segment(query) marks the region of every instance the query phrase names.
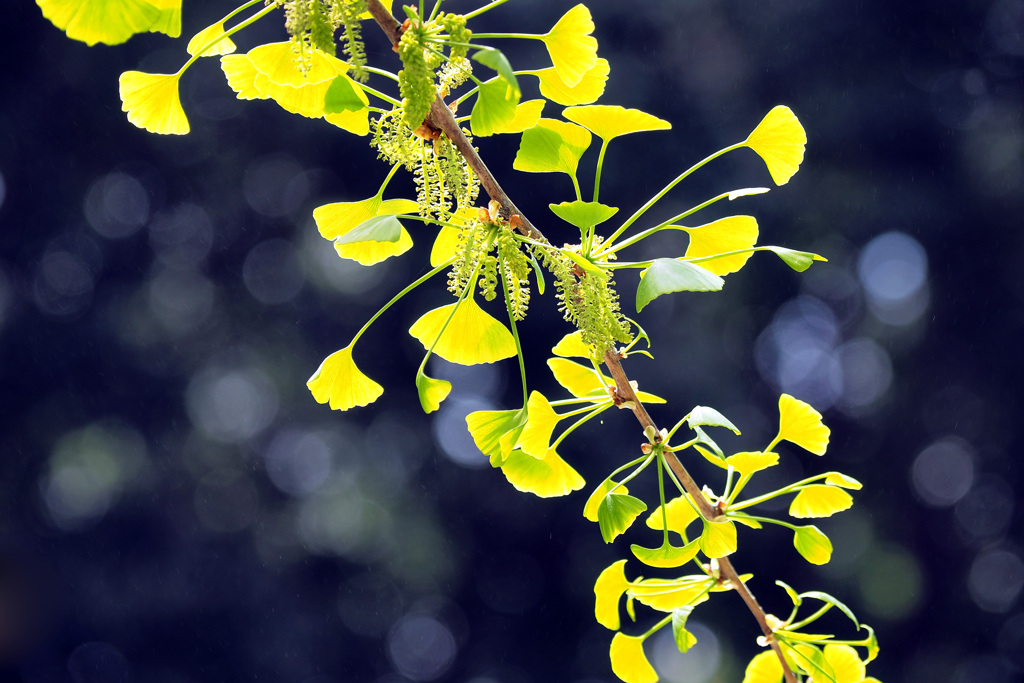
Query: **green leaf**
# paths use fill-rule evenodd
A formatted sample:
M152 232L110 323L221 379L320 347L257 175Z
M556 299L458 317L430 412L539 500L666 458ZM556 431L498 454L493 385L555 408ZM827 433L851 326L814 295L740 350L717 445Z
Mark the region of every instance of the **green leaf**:
M601 273L601 268L599 267L583 255L571 249L560 249L559 252L568 258L585 271L587 272L599 274Z
M775 583L784 589L795 607L799 607L802 603L802 598L791 586L780 580L776 580Z
M823 565L829 562L833 548L830 539L815 526L809 525L798 527L794 530L794 546L797 550L808 562L818 565Z
M598 508L608 493L613 490L624 494L628 494L628 488L610 479L606 479L592 493L585 504L583 514L586 519L595 523L599 521L598 514Z
M686 623L695 606L691 605L687 605L673 610L671 623L674 640L680 652L685 653L698 642L696 637L685 628Z
M810 485L801 489L791 503L789 510L791 516L799 518L821 518L828 517L836 513L851 508L854 499L847 492L840 488L827 485Z
M633 544L631 550L640 561L649 566L660 568L672 568L682 566L694 558L700 549L699 540L695 540L682 547L672 546L666 539L661 547L652 549Z
M787 643L786 652L796 663L799 668L813 677L815 681L829 681L837 683L834 672L821 650L814 646L806 643L791 645Z
M618 208L609 206L596 202L586 202L577 200L572 202L563 202L559 204L549 204L549 208L560 218L582 230L587 230L606 221L618 212Z
M710 558L717 558L726 556L736 551L737 545L736 525L731 521L713 523L703 520L703 530L699 542L701 551Z
M501 466L502 472L510 483L519 491L532 493L540 497L553 497L566 495L583 487L585 483L583 478L551 448L543 459L539 459L524 453L518 449L513 450Z
M366 106L355 83L347 76L342 74L335 77L326 91L324 109L325 114L333 114L347 112L360 111Z
M475 443L482 453L503 461L510 453L527 422L528 416L527 409L524 407L517 410L487 411L476 411L466 416L468 429Z
M597 40L590 35L595 27L589 10L584 4L578 4L564 14L550 31L541 38L548 51L555 69L562 80L569 86L576 86L586 73L594 67L597 62Z
M449 394L451 390L451 385L449 381L432 378L419 371L416 376L415 382L421 406L425 413L431 413L439 409L441 403Z
M764 246L763 249L773 252L781 258L789 267L798 272L802 272L808 269L814 261L820 261L825 262L827 259L819 255L807 252L802 252L775 246Z
M633 523L638 515L647 509L647 505L642 500L626 494L612 493L605 496L598 507L598 522L603 539L606 543L610 543L619 535L625 532Z
M471 58L497 72L502 80L513 89L517 101L521 94L521 90L517 78L511 65L505 55L498 49L490 49L477 51Z
M724 280L710 271L695 264L668 258L662 258L654 261L650 267L643 272L636 296L636 307L638 312L656 298L667 293L683 291L720 291L724 285Z
M799 594L799 598L807 598L819 600L826 603L834 606L842 612L860 629L861 625L852 611L845 604L829 594L818 591L811 591Z
M710 447L717 456L724 461L725 459L724 453L714 440L709 437L700 426L695 425L691 428L695 433L699 439L700 443L704 444ZM727 467L723 463L722 467Z
M335 240L335 245L343 245L364 242L397 242L401 236L403 226L395 216L389 215L384 215L372 218L365 221Z
M484 137L500 132L512 124L515 118L519 95L504 79L496 78L482 84L479 88L476 101L472 112L471 121L472 132L475 136Z
M562 172L575 177L580 158L589 146L592 138L590 132L580 126L551 119L541 119L536 127L524 131L513 167L519 171L538 173Z
M568 107L563 112L565 118L585 127L606 142L619 136L637 132L671 129L671 123L636 109L627 109L620 106L596 105Z
M687 419L687 423L691 428L695 426L708 426L723 427L729 429L739 436L741 434L740 430L723 415L715 409L704 406L696 406L690 413Z

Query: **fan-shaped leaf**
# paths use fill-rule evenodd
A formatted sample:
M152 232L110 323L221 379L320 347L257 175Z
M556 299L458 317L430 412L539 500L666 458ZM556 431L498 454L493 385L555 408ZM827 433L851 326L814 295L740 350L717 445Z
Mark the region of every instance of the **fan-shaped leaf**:
M680 227L690 235L690 242L683 258L699 261L700 266L720 276L735 272L741 269L752 254L752 251L719 258L708 259L708 257L735 251L750 250L758 239L758 226L755 218L751 216L730 216L696 228Z
M519 98L518 92L502 78L495 78L480 85L471 118L471 126L474 136L483 137L492 135L512 126L516 115Z
M586 519L595 523L599 521L598 514L598 508L607 494L613 490L619 493L628 494L628 488L624 485L620 485L616 482L606 478L601 485L592 492L585 504L583 514Z
M823 424L821 414L808 404L787 394L782 394L779 401L780 419L780 428L777 436L778 440L787 440L817 455L824 455L829 441L830 429Z
M224 32L224 22L218 22L202 30L191 38L186 48L189 55L195 56L207 45L201 56L206 57L227 55L235 52L237 47L229 36L218 39ZM213 40L217 41L211 44Z
M671 123L636 109L627 109L620 106L597 105L568 107L563 112L565 118L585 127L606 142L619 136L637 132L671 129Z
M324 114L336 114L344 112L353 112L360 111L368 105L368 99L360 87L347 75L342 74L334 77L325 93L324 108Z
M695 264L668 258L655 259L650 267L642 273L636 296L636 306L638 313L656 298L664 294L682 291L720 291L724 285L722 278L708 270Z
M806 134L798 119L788 107L779 105L773 108L758 125L744 143L756 152L765 162L776 185L784 185L796 173L804 157L805 145L807 141Z
M665 514L667 518L668 529L687 539L686 529L694 521L699 518L699 514L686 495L682 495L668 502L665 506ZM661 530L665 527L660 505L646 518L646 525L652 529Z
M624 572L626 560L622 559L614 563L603 570L595 583L595 611L596 621L610 630L618 630L620 626L619 602L629 585Z
M510 483L519 491L532 493L540 497L553 497L566 495L583 487L585 483L583 478L551 448L543 458L539 459L526 454L518 449L512 451L501 466L502 471Z
M560 218L582 230L589 229L606 221L617 213L618 208L609 206L596 202L586 202L577 200L572 202L563 202L559 204L549 204L549 208Z
M726 458L726 465L731 467L741 475L749 475L776 465L779 461L779 455L772 452L742 452Z
M826 262L827 259L817 254L806 252L802 252L775 246L766 246L762 248L772 252L780 257L789 267L798 272L804 272L811 266L814 261Z
M128 71L121 74L119 81L119 87L123 111L127 112L129 121L139 127L154 133L183 135L188 133L190 128L187 118L181 105L178 89L179 74L152 74L135 71Z
M769 650L758 654L752 659L746 668L744 677L741 683L782 683L783 677L783 672L781 664L777 656L774 651Z
M604 92L610 69L608 61L600 57L593 67L584 74L582 78L576 85L570 86L559 76L554 67L529 73L538 77L541 94L546 98L562 105L576 105L589 104L599 99Z
M521 133L536 126L540 119L546 100L542 99L537 99L519 103L515 109L515 115L510 121L495 125L493 132L499 134Z
M613 672L625 683L654 683L658 682L658 676L644 654L642 637L628 636L619 632L614 635L610 647L610 659Z
M642 500L623 493L609 493L603 498L598 507L598 522L603 539L606 543L610 543L619 535L626 531L640 514L648 508Z
M582 331L577 331L566 335L553 347L552 351L556 356L565 357L576 357L589 358L590 354L589 346L582 341Z
M135 34L153 30L154 25L160 23L165 19L164 12L156 3L145 0L35 0L44 16L71 38L92 45L99 43L111 45L125 42ZM180 0L176 0L180 18Z
M472 57L472 59L490 68L499 74L500 79L504 81L506 85L512 89L516 101L520 97L521 93L517 78L513 69L506 56L499 50L492 48L490 49L477 51Z
M737 545L736 527L732 521L714 523L703 521L703 530L699 540L701 551L710 558L717 558L726 556L736 551Z
M666 540L660 547L652 549L636 545L631 545L631 551L640 561L649 566L660 568L672 568L682 566L694 558L700 549L699 540L695 540L682 547L673 546Z
M852 497L842 489L833 486L816 484L807 486L801 489L791 503L789 510L791 516L799 518L824 518L852 507L853 501Z
M810 525L798 527L794 530L794 546L801 555L810 563L820 565L828 563L832 552L832 544L828 537L815 526Z
M527 402L528 420L516 445L528 455L538 458L544 458L549 449L551 436L554 428L560 419L559 415L553 410L547 398L539 392L532 391Z
M416 385L421 406L425 413L431 413L439 409L441 403L449 394L451 390L451 385L449 381L432 378L419 371L416 376Z
M723 427L729 429L738 435L741 434L740 430L723 415L718 411L712 408L704 406L696 406L690 413L687 418L687 423L691 428L695 426L710 426Z
M429 311L419 318L409 330L410 334L421 342L428 351L433 345L433 353L450 362L466 365L494 362L517 355L514 338L504 325L481 309L472 296L461 301Z
M604 374L598 375L593 369L563 358L550 358L547 363L557 381L577 398L588 398L598 402L610 397L608 388L615 386L614 380ZM637 392L638 397L643 401L649 403L665 403L663 398L644 392Z
M373 402L383 394L382 387L359 370L352 359L352 345L329 355L306 383L318 403L330 403L330 408L344 411L356 406L364 406Z
M221 67L227 79L228 84L236 93L238 98L243 100L266 99L266 97L255 85L256 79L260 74L246 55L232 55L221 57Z
M528 416L526 407L515 410L487 411L476 411L468 414L466 420L469 431L475 443L481 452L500 462L505 460L513 449L527 422Z
M714 583L714 579L706 576L688 576L677 579L647 579L639 581L630 585L627 591L629 595L650 608L665 612L670 612L676 609L690 605L696 605L706 601L709 588Z
M514 168L521 171L538 173L555 172L565 172L574 178L580 158L589 146L591 141L591 134L585 129L574 124L548 119L541 119L536 127L524 131L518 152L513 164Z
M546 46L555 69L562 80L570 87L577 85L587 72L593 68L597 61L597 40L590 35L595 27L589 9L582 4L578 4L563 15L554 26L542 39Z

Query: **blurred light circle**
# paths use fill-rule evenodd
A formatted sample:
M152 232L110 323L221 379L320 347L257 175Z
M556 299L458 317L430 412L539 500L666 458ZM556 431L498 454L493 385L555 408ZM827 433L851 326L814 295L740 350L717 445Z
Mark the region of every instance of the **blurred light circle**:
M338 611L345 626L354 633L371 638L380 638L400 615L405 603L404 597L397 585L381 572L368 572L351 578L341 587L338 599Z
M6 186L4 178L2 172L0 172L0 208L2 208L5 199L6 191Z
M388 260L369 267L363 266L354 260L342 258L337 254L332 242L324 239L320 236L314 224L309 224L304 231L305 237L301 248L306 261L311 264L310 279L319 287L327 286L338 292L350 295L358 295L369 291L384 281L391 267L392 260Z
M276 435L268 447L265 457L267 473L274 485L284 492L297 497L302 497L311 493L321 487L331 473L332 457L327 443L317 434L298 430L287 430Z
M915 459L911 467L911 481L915 491L923 502L934 507L946 507L954 504L967 494L972 485L974 474L973 456L967 443L957 437L948 437L935 442L922 451Z
M924 597L923 576L920 564L913 554L898 545L878 548L873 548L866 556L858 573L858 583L864 604L869 612L880 618L896 621L909 617L920 605Z
M974 683L978 682L991 683L1011 683L1015 680L1019 680L1011 669L1010 664L1002 657L986 654L972 657L958 666L953 678L953 683Z
M184 203L171 210L158 214L151 223L149 229L150 244L161 263L172 268L194 268L203 262L212 248L214 236L213 224L207 212L200 207L189 203Z
M1015 603L1024 585L1024 564L1018 554L1006 549L992 549L980 553L975 559L969 571L967 580L969 592L974 602L983 610L995 613L1003 613L1009 611Z
M387 650L389 659L394 667L401 675L416 681L430 681L441 677L450 667L456 655L456 644L454 636L448 628L435 618L424 615L405 616L391 629L387 639Z
M12 287L11 280L1 262L0 265L0 330L6 321L8 313L14 301L14 288Z
M210 280L194 270L163 270L150 281L148 289L148 301L150 309L158 321L170 332L177 334L184 334L192 331L207 319L213 308L216 287Z
M869 307L874 315L883 322L894 325L907 325L917 319L925 310L928 300L927 276L928 270L927 254L919 242L905 233L897 232L887 232L871 240L862 250L858 260L858 275L867 296Z
M1024 3L1020 0L999 0L991 5L987 22L987 27L994 47L1002 53L1016 56L1024 55L1024 10Z
M137 232L148 220L150 212L148 193L142 183L132 176L121 172L115 172L107 175L93 183L86 195L84 210L87 222L99 234L110 239L124 238Z
M543 592L544 584L543 572L537 562L527 555L509 553L485 558L476 583L477 592L483 602L491 609L499 613L517 615L526 613L538 603Z
M449 381L452 385L450 398L465 396L487 400L493 400L504 389L504 374L496 364L480 364L469 366L447 362L435 356L430 359L430 376Z
M194 505L197 516L205 528L218 533L236 533L249 527L256 518L259 506L258 495L254 485L248 476L236 471L224 470L208 474L199 482L194 495Z
M343 556L358 556L365 559L379 556L387 551L392 541L392 516L389 510L363 494L355 486L334 482L302 500L297 521L299 535L307 547L316 552L331 553Z
M881 346L871 339L863 338L856 338L845 343L837 349L838 358L842 369L843 383L841 406L851 412L860 412L877 402L888 390L891 385L893 376L892 365L889 355Z
M193 377L186 392L186 404L191 421L201 433L214 440L227 443L241 442L253 437L267 427L275 416L278 408L278 394L275 386L261 370L250 368L231 370L215 367L204 370Z
M48 250L36 267L33 290L35 303L42 312L55 317L73 317L83 312L91 303L94 284L94 275L85 260L78 254L62 250Z
M997 475L983 475L956 504L955 513L957 520L963 530L975 540L996 538L1006 533L1012 520L1014 505L1014 491L1006 481Z
M1024 671L1024 613L1018 613L1008 619L999 632L997 639L997 644L1000 652L1009 658L1018 671Z
M293 158L283 155L273 155L254 161L247 167L243 181L243 193L248 204L256 212L269 217L282 217L296 211L307 198L310 190L307 176L303 168Z
M474 469L485 467L489 464L489 458L479 450L466 426L466 417L469 413L480 410L493 410L494 406L488 401L475 397L449 399L443 402L432 423L433 437L443 453L452 461L464 467Z
M88 642L77 647L68 658L67 667L73 683L131 683L134 679L129 661L116 647L104 642Z
M245 259L242 272L243 282L251 295L263 304L280 304L293 299L301 290L305 281L305 276L295 248L285 239L271 239L260 243L251 249Z
M679 652L670 627L663 628L655 635L649 656L654 667L662 679L668 683L706 683L713 680L721 664L721 646L715 633L698 621L689 620L686 627L696 638L696 644L685 653Z

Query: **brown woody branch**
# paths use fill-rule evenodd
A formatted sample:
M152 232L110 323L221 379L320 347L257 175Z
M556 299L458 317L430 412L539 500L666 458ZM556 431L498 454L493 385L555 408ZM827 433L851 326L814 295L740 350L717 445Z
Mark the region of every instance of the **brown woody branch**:
M525 235L534 240L547 243L547 239L516 207L489 170L456 121L454 115L439 95L435 98L426 124L442 131L461 153L477 176L491 200L498 203L500 216L506 220L517 214L516 227ZM797 683L796 677L789 667L767 621L766 614L728 559L718 558L720 580L727 582L738 592L748 607L780 661L787 683ZM616 384L616 391L621 401L628 402L645 433L650 434L653 441L660 442L662 437L656 425L637 396L621 365L621 357L615 349L608 349L604 355L604 360ZM706 520L713 523L726 521L722 510L710 504L674 452L665 450L666 461L680 483L689 494ZM378 0L367 0L367 6L374 19L390 40L393 46L398 44L402 34L402 26Z

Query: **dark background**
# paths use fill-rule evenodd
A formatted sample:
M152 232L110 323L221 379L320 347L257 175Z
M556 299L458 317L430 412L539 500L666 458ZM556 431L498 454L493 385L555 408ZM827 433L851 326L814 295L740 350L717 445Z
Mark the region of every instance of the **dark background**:
M518 389L514 363L463 369L433 363L433 375L452 377L456 391L436 416L422 415L412 386L422 349L404 331L422 310L448 301L439 282L423 288L383 317L356 348L357 361L387 392L373 407L340 414L313 402L305 379L403 284L424 271L431 236L414 227L415 250L369 270L340 261L315 231L310 212L321 203L370 197L386 173L364 141L319 122L287 115L272 103L235 101L213 59L199 64L182 78L183 101L194 131L186 138L154 136L132 127L119 110L117 75L126 69L173 70L184 60L184 42L143 35L122 46L89 48L63 37L28 0L8 1L0 28L0 544L0 679L14 681L393 683L409 679L489 683L613 681L606 652L611 634L592 621L592 581L645 532L607 548L580 512L586 494L548 501L517 493L468 446L461 417L471 409L514 406ZM714 405L745 430L728 447L755 451L773 436L778 394L786 390L819 406L834 432L825 458L785 447L778 480L836 468L865 482L853 509L820 523L837 548L831 564L817 569L800 560L783 531L744 532L735 562L768 610L786 614L786 598L772 581L833 592L876 628L883 650L868 672L887 682L1020 681L1024 658L1019 488L1024 178L1024 2L712 1L591 4L602 54L613 66L603 103L640 108L673 122L673 131L635 135L610 147L602 198L630 212L691 162L744 137L774 104L791 105L809 133L806 162L790 184L720 209L757 215L763 242L824 253L830 260L799 276L769 254L758 255L717 294L660 298L638 318L654 338L655 361L632 359L626 368L645 387L670 399L653 417L668 426L697 404ZM739 681L757 628L735 596L725 595L696 610L691 625L701 643L684 657L661 635L648 642L648 653L667 682ZM571 197L567 178L512 171L517 136L478 140L482 153L520 207L555 241L569 238L545 207ZM560 449L591 483L634 452L641 438L630 415L609 413ZM770 183L761 161L744 150L698 173L657 210L663 217L724 190ZM549 294L536 297L525 325L531 386L555 396L544 354L566 330ZM496 9L473 28L544 32L570 4L523 0ZM185 2L184 37L227 13L221 3ZM545 66L544 49L533 43L508 48L517 69ZM238 39L242 50L282 35L273 18ZM395 64L381 37L367 26L371 55ZM636 280L621 277L627 314ZM401 175L389 196L412 191ZM633 634L655 619L642 610ZM693 462L700 482L715 474ZM670 238L656 249L682 249Z

